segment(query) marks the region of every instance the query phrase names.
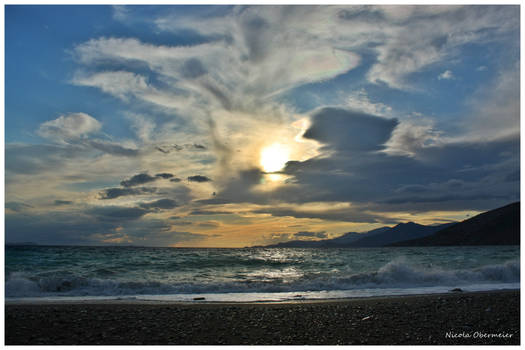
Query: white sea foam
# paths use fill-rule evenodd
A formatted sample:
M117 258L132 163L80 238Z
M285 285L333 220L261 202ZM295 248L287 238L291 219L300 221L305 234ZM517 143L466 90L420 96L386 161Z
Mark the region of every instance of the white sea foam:
M466 290L474 288L490 289L519 288L520 276L519 260L508 261L501 264L488 265L467 269L447 269L436 267L423 267L412 264L403 259L396 258L371 272L353 274L335 273L297 274L296 278L290 279L277 278L273 279L232 279L223 278L219 281L211 279L203 280L180 280L171 282L163 280L131 280L127 279L86 277L72 274L62 275L33 275L29 273L15 272L9 274L5 284L5 293L7 298L35 297L51 297L100 296L115 297L149 295L181 295L206 294L215 295L231 293L310 293L310 297L317 295L316 293L337 292L349 296L360 296L402 294L410 294L416 291L445 291L453 287L460 287Z

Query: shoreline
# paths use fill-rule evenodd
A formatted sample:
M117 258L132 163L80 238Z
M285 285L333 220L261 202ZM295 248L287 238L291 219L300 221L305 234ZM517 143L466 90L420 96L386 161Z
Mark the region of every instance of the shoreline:
M4 305L59 305L78 304L82 305L97 304L107 305L116 304L134 304L139 305L143 304L148 305L156 304L167 305L225 305L223 306L236 305L283 304L293 304L300 303L304 304L313 303L341 303L358 300L379 300L397 298L447 296L454 294L459 295L516 292L520 293L520 289L496 289L494 290L468 291L463 290L459 291L450 290L447 292L425 293L365 296L334 298L304 298L277 300L230 301L196 300L183 301L179 300L145 299L141 299L140 296L124 297L105 297L90 299L80 299L83 297L75 297L71 299L61 299L31 298L22 298L9 300L9 297L4 300Z
M117 345L146 344L183 345L290 345L381 344L385 345L406 344L443 344L456 345L479 344L520 344L520 290L506 290L502 291L461 292L440 294L311 300L297 300L281 302L164 302L137 300L119 300L73 303L5 303L5 325L6 345L22 344Z

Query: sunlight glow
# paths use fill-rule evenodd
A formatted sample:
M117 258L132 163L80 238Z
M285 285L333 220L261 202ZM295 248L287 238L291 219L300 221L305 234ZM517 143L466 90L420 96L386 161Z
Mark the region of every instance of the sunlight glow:
M260 156L260 163L263 168L264 172L273 172L278 171L283 169L286 163L289 159L289 148L278 143L276 143L262 149Z

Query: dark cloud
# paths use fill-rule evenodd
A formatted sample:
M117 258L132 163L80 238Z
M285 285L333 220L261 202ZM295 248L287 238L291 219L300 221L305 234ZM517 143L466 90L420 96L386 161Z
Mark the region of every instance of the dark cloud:
M243 170L238 172L237 176L230 178L225 187L218 193L210 199L200 201L201 203L210 204L223 204L233 202L244 202L265 203L267 199L251 192L254 185L260 184L265 175L260 169L254 168L251 169Z
M11 201L5 203L5 208L17 212L23 211L27 209L32 208L32 206L28 204L20 202Z
M368 213L365 207L355 205L351 208L333 209L329 210L303 211L297 210L292 207L282 208L275 208L269 207L252 211L253 213L264 214L270 214L275 217L289 217L300 218L319 219L331 221L361 222L364 223L374 223L379 222L384 223L391 222L391 220L379 214Z
M233 103L226 89L220 86L216 83L211 81L202 81L201 86L215 98L222 106L226 110L231 111L233 108Z
M64 200L55 200L54 203L54 205L59 206L64 205L68 205L73 203L72 201Z
M232 212L224 211L218 211L200 210L195 210L189 213L191 214L188 215L227 215L232 214Z
M325 231L316 232L306 231L301 231L294 234L294 237L299 238L303 237L320 238L327 238L327 235Z
M206 150L207 148L206 146L199 144L196 143L192 144L188 144L180 145L176 144L159 146L155 146L155 149L162 153L167 154L168 154L172 151L181 151L185 149L188 150Z
M179 182L183 181L179 178L173 178L169 180L171 181L169 182Z
M88 213L105 219L114 220L134 220L139 218L143 216L149 212L148 210L142 208L132 207L108 206L104 206L100 207L95 207L89 210Z
M187 179L192 182L208 182L212 181L209 177L200 175L197 175L193 176L189 176Z
M158 173L160 174L156 174L155 177L160 177L166 179L172 178L175 175L168 173Z
M20 213L6 214L6 241L13 242L29 241L44 244L98 245L103 244L137 244L145 246L167 246L179 242L197 240L207 236L188 232L171 231L171 223L158 219L148 219L141 215L147 211L141 211L136 208L112 207L96 207L84 211L74 210L66 212L61 211L39 214L25 215Z
M173 225L182 226L188 226L193 224L193 222L189 221L176 221L172 223Z
M134 175L134 176L127 180L123 180L120 184L124 187L131 187L155 181L157 180L157 178L149 175L146 173L142 173L140 174Z
M203 150L207 149L206 146L199 144L193 144L193 148L201 150Z
M85 150L79 147L72 146L68 145L64 146L56 145L36 145L14 144L7 144L5 151L5 159L6 181L9 181L9 174L41 174L50 171L54 171L83 154L85 154Z
M44 244L92 244L96 243L89 237L94 234L105 232L112 232L118 227L119 223L105 220L98 220L97 218L80 211L71 211L69 212L48 212L41 214L24 215L19 213L11 215L7 214L5 218L5 240L11 242L18 242L29 241Z
M86 144L96 149L104 152L110 154L119 156L134 157L138 155L139 151L136 149L132 149L126 148L117 144L98 140L86 140Z
M245 20L241 24L243 29L242 32L244 36L245 42L248 48L248 59L253 62L259 62L267 55L269 42L267 36L269 33L270 25L265 19L259 16L254 16Z
M177 202L171 199L161 199L156 201L146 203L142 203L139 205L141 208L148 209L171 209L177 207Z
M155 149L163 153L168 154L170 151L157 146L156 145Z
M506 181L511 182L519 181L520 179L520 172L519 170L508 174L505 178Z
M519 168L519 138L510 138L479 142L443 142L424 145L414 150L418 153L412 156L386 152L384 143L388 141L396 127L398 121L340 109L326 108L314 112L312 126L305 132L306 136L324 143L324 152L319 156L303 161L289 161L281 173L289 177L290 181L283 183L273 191L254 191L255 187L263 182L265 174L258 169L242 170L224 182L215 197L198 202L206 204L243 203L266 204L279 203L332 202L352 202L352 207L345 210L300 211L295 208L269 207L258 211L280 216L321 218L327 220L370 222L392 222L381 212L417 212L424 211L465 210L488 210L507 204L519 197L519 181L509 181L509 177L518 180Z
M136 195L156 193L157 189L153 187L139 187L137 188L109 188L102 190L99 194L99 199L112 199L124 196Z
M186 61L185 61L182 67L182 73L183 77L191 79L197 78L205 74L207 74L207 70L206 69L201 62L201 61L196 58L192 58Z
M325 144L328 148L341 150L368 151L381 150L389 139L392 132L398 123L397 119L388 119L354 111L337 108L326 107L317 111L311 116L312 123L303 136L304 138L313 139Z
M213 221L209 221L207 222L202 222L197 224L197 226L198 226L205 229L211 229L216 228L220 226L220 223Z

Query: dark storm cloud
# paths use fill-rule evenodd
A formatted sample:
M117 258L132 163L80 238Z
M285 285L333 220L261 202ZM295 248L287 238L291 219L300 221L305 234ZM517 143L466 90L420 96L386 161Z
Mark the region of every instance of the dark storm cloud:
M55 206L59 206L72 204L73 203L72 201L64 200L55 200L54 203Z
M102 190L99 194L99 199L114 199L122 196L126 196L146 194L154 193L158 190L153 187L138 187L133 188L109 188Z
M212 181L209 177L200 175L197 175L193 176L189 176L187 179L192 182L208 182Z
M175 175L168 173L158 173L160 174L156 174L155 177L160 177L166 179L172 178Z
M161 199L155 201L146 203L142 203L139 205L141 208L148 209L171 209L177 207L177 202L171 199Z
M312 123L303 136L304 138L313 139L325 144L328 148L340 150L367 151L379 150L383 148L383 144L389 140L392 132L398 123L396 119L387 119L359 112L337 108L327 107L317 111L311 116Z
M326 238L327 236L327 235L325 231L316 232L306 231L301 231L294 234L294 237L299 238L303 237L320 238Z
M155 181L157 180L157 178L149 175L150 174L145 173L141 173L133 176L130 179L121 181L121 186L126 187L131 187Z
M423 208L427 210L453 210L448 208L490 209L507 204L519 197L519 181L508 181L510 173L512 179L518 179L519 165L519 138L510 138L481 142L463 142L435 143L417 148L415 156L408 156L384 152L386 144L398 124L396 120L383 118L362 113L335 108L323 108L313 113L311 126L304 136L324 143L326 152L317 157L302 161L289 161L281 173L290 177L289 181L274 191L254 191L255 186L259 185L265 176L259 169L241 171L226 182L217 195L210 199L199 201L205 204L242 203L269 204L273 202L303 203L308 202L352 202L352 209L342 210L325 210L317 212L303 212L291 207L259 210L277 216L310 217L347 221L372 222L384 222L389 219L379 214L384 211L398 211L419 212Z

